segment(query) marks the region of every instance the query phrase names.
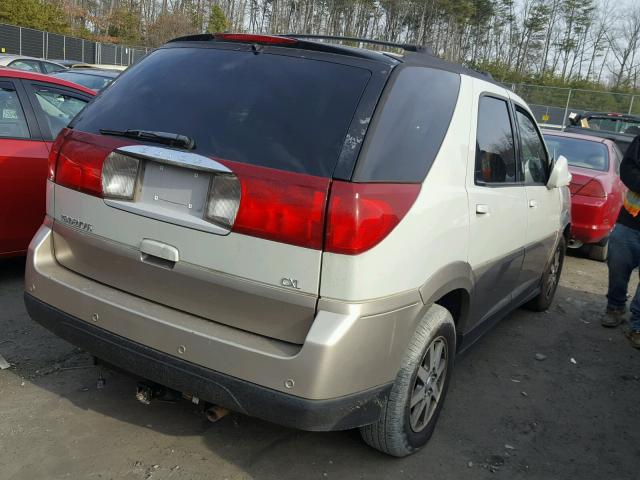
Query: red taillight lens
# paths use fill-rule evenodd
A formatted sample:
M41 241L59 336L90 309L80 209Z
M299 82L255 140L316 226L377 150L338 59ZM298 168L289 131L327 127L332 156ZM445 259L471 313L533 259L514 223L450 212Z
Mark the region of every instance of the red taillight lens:
M577 193L580 189L582 186L582 185L574 183L570 183L569 188L571 195L573 195Z
M55 179L57 184L95 196L102 196L101 174L103 163L108 153L94 145L82 142L72 141L66 144L64 149L59 152Z
M269 35L242 34L226 33L221 34L216 34L215 37L218 40L250 43L271 44L287 44L285 45L295 44L299 41L293 38Z
M591 179L581 188L580 188L574 193L583 196L601 198L606 198L606 193L601 183L595 179Z
M51 150L49 154L48 161L48 180L54 181L57 163L60 151L65 141L67 135L72 131L65 127L59 134L52 145Z
M329 252L352 255L363 253L378 244L396 227L415 201L420 190L420 184L363 184L334 181L332 187L328 211L325 250Z
M241 192L239 209L232 230L235 232L267 239L314 249L322 249L323 230L329 179L226 161L222 161L236 174L240 181Z
M55 165L50 165L50 169L55 166L55 182L62 186L96 196L102 196L102 186L101 177L103 164L107 156L115 149L132 142L125 139L97 135L71 130L66 130L64 136L64 142L58 146L57 161ZM56 144L60 138L58 137Z

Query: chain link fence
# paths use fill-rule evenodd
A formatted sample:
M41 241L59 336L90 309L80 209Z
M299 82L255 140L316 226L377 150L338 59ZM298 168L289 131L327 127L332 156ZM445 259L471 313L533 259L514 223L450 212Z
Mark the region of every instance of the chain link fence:
M106 64L127 66L136 63L150 50L143 47L133 47L96 42L12 25L0 24L0 53L14 54L54 60L72 60L92 64ZM626 113L640 115L640 95L624 94L600 91L520 84L503 83L503 85L522 97L529 105L539 123L559 128L564 127L568 122L568 115L572 112L596 111Z
M611 112L640 115L640 96L636 95L590 90L520 84L502 84L524 99L530 107L539 123L559 128L565 126L568 122L568 115L573 112L580 113L588 111Z
M12 25L0 24L0 53L22 55L53 60L72 60L92 64L107 64L128 66L138 61L149 51L145 47L133 47L96 42Z

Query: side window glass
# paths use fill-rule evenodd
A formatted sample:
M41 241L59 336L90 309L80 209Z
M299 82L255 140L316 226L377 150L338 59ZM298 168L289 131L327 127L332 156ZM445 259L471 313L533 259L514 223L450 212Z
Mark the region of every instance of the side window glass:
M399 71L393 82L387 97L383 99L374 118L361 155L363 160L358 162L354 176L357 181L377 182L381 181L400 182L411 182L424 179L436 158L448 129L458 98L460 78L458 74L435 69L416 67L407 67Z
M65 68L59 65L53 63L47 62L42 62L42 65L44 69L45 73L52 73L62 71L66 70L65 69Z
M83 108L88 103L84 100L44 87L38 86L34 86L36 99L46 122L49 131L46 137L50 140L54 139L58 134Z
M0 139L5 138L16 138L23 139L30 138L29 132L25 116L16 91L10 83L6 82L0 82Z
M495 184L517 182L517 172L514 145L514 139L507 101L485 96L480 98L476 144L475 181L479 184Z
M521 109L517 107L516 114L520 134L521 144L521 153L522 167L526 184L546 184L548 176L549 164L545 147L543 142L532 119Z
M8 65L9 67L25 71L40 73L40 69L38 63L34 61L24 60L16 60Z

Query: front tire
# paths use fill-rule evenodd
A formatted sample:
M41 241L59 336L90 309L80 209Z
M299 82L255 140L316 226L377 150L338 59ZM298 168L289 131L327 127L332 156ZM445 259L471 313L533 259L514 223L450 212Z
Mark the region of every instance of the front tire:
M526 304L526 308L535 311L540 312L548 310L552 303L557 289L563 266L566 250L566 242L562 236L554 252L553 256L542 277L541 291L536 297Z
M427 443L433 432L445 399L454 364L456 344L455 326L450 312L441 306L434 304L420 321L406 352L389 397L378 422L360 428L361 437L370 446L384 453L398 457L403 457L415 452Z

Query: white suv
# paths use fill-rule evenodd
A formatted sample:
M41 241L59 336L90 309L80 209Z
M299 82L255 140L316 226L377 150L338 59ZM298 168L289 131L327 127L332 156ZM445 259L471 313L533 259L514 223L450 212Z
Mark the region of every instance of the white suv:
M446 393L456 353L470 344L490 325L523 303L539 311L549 307L557 286L569 232L568 185L570 179L565 158L551 159L527 104L487 76L438 59L420 49L403 57L292 37L221 34L185 37L166 44L132 67L98 97L59 136L51 153L47 218L29 247L25 299L31 317L57 334L103 360L149 380L231 410L306 430L360 429L365 442L382 451L403 457L424 445L432 433Z

